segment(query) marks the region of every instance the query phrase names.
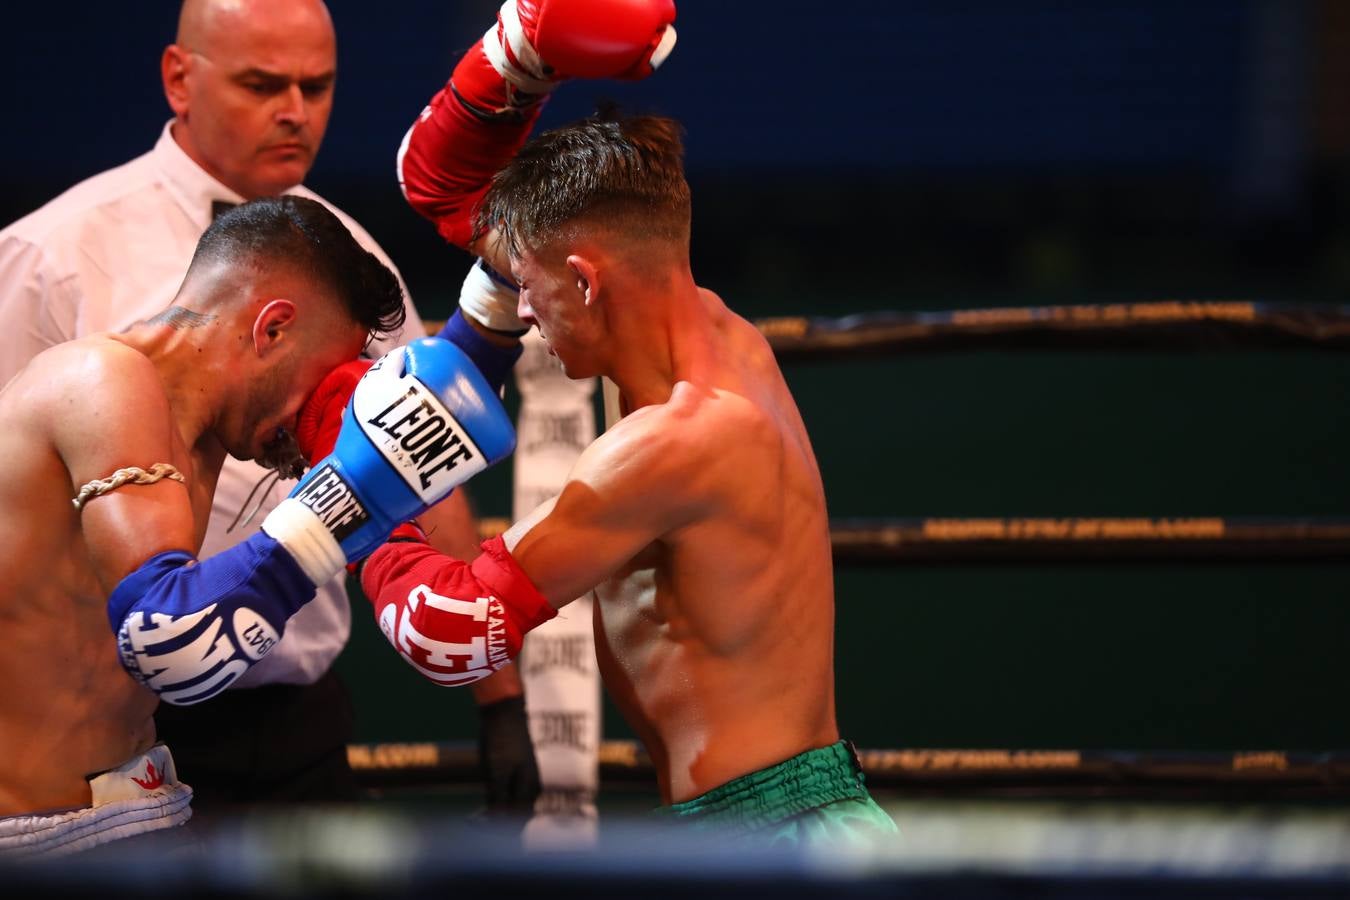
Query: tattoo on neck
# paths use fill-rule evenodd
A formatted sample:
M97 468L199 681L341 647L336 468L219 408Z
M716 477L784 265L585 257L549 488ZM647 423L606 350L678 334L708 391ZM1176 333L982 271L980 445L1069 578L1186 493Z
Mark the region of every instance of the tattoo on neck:
M150 325L167 325L176 329L185 329L203 327L216 319L217 315L195 312L174 304L146 321Z

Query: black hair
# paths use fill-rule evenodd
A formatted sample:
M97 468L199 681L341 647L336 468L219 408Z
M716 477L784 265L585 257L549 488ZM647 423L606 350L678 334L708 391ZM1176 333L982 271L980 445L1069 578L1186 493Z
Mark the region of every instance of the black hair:
M321 203L304 197L290 195L254 200L240 205L219 216L199 239L188 274L202 265L223 263L232 266L286 265L313 279L340 297L351 317L375 335L392 334L400 329L406 316L401 287L393 272L376 256L362 247L338 217Z

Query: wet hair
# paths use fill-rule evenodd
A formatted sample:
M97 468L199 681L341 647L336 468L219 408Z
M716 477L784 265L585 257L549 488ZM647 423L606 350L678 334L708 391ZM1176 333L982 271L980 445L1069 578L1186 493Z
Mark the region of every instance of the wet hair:
M639 239L689 243L690 193L683 169L682 129L675 120L654 116L625 116L611 109L535 137L494 178L478 212L475 224L475 239L496 227L509 254L519 256L522 248L539 249L563 234L568 225L583 222Z
M393 272L373 254L361 247L344 224L322 203L303 197L289 195L255 200L239 205L218 217L200 238L188 271L189 278L196 271L209 265L248 266L255 269L270 266L285 266L308 277L338 296L353 319L376 336L398 332L406 316L401 287Z

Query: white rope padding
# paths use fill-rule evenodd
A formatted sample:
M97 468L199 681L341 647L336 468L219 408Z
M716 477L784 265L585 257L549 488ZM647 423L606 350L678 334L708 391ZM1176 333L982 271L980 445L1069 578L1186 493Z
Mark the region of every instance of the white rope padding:
M167 478L185 484L185 478L173 465L166 463L156 463L148 470L136 466L120 468L107 478L91 480L81 487L79 492L72 502L76 510L80 511L89 500L117 489L126 484L152 484Z

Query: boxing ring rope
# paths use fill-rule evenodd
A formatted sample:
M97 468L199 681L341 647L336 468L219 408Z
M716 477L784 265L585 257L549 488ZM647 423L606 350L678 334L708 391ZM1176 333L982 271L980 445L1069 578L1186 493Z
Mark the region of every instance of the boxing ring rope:
M848 564L907 563L1016 563L1128 561L1245 562L1350 560L1350 519L1199 518L976 518L843 519L832 521L831 534L835 562Z
M785 317L756 320L756 325L767 338L781 361L846 357L872 353L931 352L991 349L1062 349L1083 351L1105 349L1238 349L1288 347L1339 349L1350 348L1350 307L1335 305L1294 305L1251 302L1164 301L1114 304L993 308L934 312L873 312L837 318Z
M1297 752L1281 750L1226 752L1147 752L1116 750L1036 749L858 749L858 755L870 787L902 791L907 795L974 793L985 795L1180 797L1221 796L1225 798L1340 799L1350 797L1350 752ZM370 790L476 783L479 776L477 749L471 742L350 744L347 755L361 785ZM599 745L601 783L608 789L655 786L655 773L647 753L637 741L605 740Z
M868 354L1010 349L1123 350L1297 348L1350 349L1350 306L1326 304L1291 304L1245 301L1190 301L1180 300L1093 305L1005 307L929 312L871 312L839 317L772 317L754 321L782 361L851 357ZM427 321L428 334L438 333L444 321Z
M893 564L1099 562L1103 561L1264 563L1278 561L1350 561L1350 518L1231 518L1209 517L1179 518L840 518L831 521L831 537L834 561L840 564ZM480 536L486 540L501 533L510 523L505 518L486 518L479 521Z

